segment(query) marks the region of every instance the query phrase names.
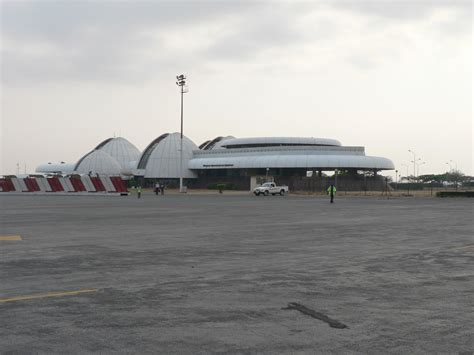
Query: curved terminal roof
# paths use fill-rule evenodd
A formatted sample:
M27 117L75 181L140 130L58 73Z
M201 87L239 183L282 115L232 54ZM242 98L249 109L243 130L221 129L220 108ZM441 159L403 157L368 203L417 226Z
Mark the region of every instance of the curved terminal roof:
M313 146L297 147L299 146L290 147L283 146L279 147L271 147L253 148L221 150L208 152L195 152L195 157L189 163L189 169L218 169L287 168L326 169L330 170L338 168L342 169L346 168L363 169L390 170L394 169L394 163L388 159L381 157L366 156L363 147Z
M232 136L225 136L227 137L219 136L212 140L208 140L203 143L199 146L199 149L204 150L210 150L215 149L222 148L222 144L227 140L236 138Z
M161 135L151 142L143 152L140 157L140 159L137 165L138 169L145 169L148 163L148 161L151 155L159 143L169 135L169 133L164 133L166 134Z
M282 146L341 146L341 143L337 140L324 138L302 137L253 137L249 138L241 138L227 139L221 143L221 147L229 149L242 148L263 147Z
M78 161L73 170L78 173L86 174L113 175L120 175L122 171L122 167L114 158L104 151L95 149L84 156Z
M137 166L137 174L149 178L180 178L180 133L176 132L171 134L163 134L150 143L141 156ZM183 178L196 178L196 174L187 168L189 160L193 157L193 151L199 148L188 137L183 137Z
M223 149L223 144L229 140L234 139L236 138L233 136L226 136L221 139L213 145L212 149Z
M122 137L116 137L107 139L100 143L95 149L103 151L107 153L115 159L121 166L123 170L130 171L130 162L138 160L140 156L141 152L131 143L126 139Z
M203 149L212 141L210 140L206 140L206 141L202 143L198 146L199 149Z

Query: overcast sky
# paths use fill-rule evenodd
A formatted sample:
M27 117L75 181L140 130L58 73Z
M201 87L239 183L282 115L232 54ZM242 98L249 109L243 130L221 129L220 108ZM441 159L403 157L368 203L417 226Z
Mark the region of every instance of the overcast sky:
M405 176L407 163L413 173L411 149L427 164L420 165L420 173L447 171L449 161L467 174L473 174L472 74L472 1L382 1L314 1L310 2L200 1L1 1L1 157L0 174L15 173L17 164L31 172L40 164L50 161L74 162L104 139L116 135L125 137L141 150L152 140L163 133L179 131L179 90L175 83L175 75L183 73L188 76L189 93L185 94L185 134L197 144L220 135L248 136L308 136L339 139L343 145L366 147L366 154L390 158Z

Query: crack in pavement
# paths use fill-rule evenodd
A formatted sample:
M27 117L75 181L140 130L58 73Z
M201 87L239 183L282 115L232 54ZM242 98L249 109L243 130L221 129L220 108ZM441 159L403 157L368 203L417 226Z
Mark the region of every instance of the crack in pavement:
M348 326L342 323L337 320L331 318L322 313L313 310L305 306L295 302L288 303L288 306L285 308L281 308L284 310L293 310L291 309L297 310L302 313L310 316L314 318L322 321L327 323L330 327L335 328L341 329L348 328Z

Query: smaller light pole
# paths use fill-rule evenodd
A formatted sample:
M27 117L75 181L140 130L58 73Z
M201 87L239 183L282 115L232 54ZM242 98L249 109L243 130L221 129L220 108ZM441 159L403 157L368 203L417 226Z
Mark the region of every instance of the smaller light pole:
M413 168L414 178L416 178L416 162L422 159L420 158L416 159L416 152L412 150L409 149L408 151L413 154L413 161L411 161L413 164Z
M401 165L406 167L406 171L407 187L407 195L409 195L410 181L408 177L408 164L403 164Z
M395 180L396 186L396 190L398 190L398 170L395 170L395 178L396 182Z
M179 180L180 192L184 192L183 185L183 96L186 91L185 90L186 80L186 76L182 74L175 77L177 78L176 84L180 87L181 97L181 120L180 141L180 176Z
M417 175L419 175L419 170L421 165L426 164L426 162L421 162L416 164L417 166Z
M450 162L446 162L447 166L448 164L450 169L449 172L453 171L452 170L452 166Z
M406 176L408 182L408 173L409 175L408 170L408 165L406 164L401 164L401 165L406 167Z
M449 161L455 165L455 170L457 171L458 170L457 163L453 160L451 160Z
M450 173L454 176L456 176L458 172L457 165L457 163L455 161L451 160L449 160L449 162L445 163L449 165L450 169L449 173ZM457 192L458 186L458 182L456 177L455 186ZM451 163L453 163L455 166L455 171L453 168Z

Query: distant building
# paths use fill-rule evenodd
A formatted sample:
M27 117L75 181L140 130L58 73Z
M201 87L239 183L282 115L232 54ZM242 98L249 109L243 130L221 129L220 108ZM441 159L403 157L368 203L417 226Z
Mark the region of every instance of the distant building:
M258 176L270 176L291 185L292 180L307 176L307 171L316 171L320 177L323 171L339 171L355 177L358 171L369 171L375 175L378 171L395 169L393 162L383 157L366 156L364 147L354 147L342 146L340 142L334 139L297 137L254 137L252 138L231 138L220 140L218 147L207 150L194 151L193 157L189 162L188 168L197 173L202 186L202 182L208 183L220 181L227 181L237 184L241 181L245 181L245 187L250 187L250 178Z
M343 147L339 141L332 139L310 138L276 137L228 139L220 142L219 149L195 151L189 165L190 170L257 170L266 169L315 170L353 169L362 170L389 170L394 169L393 163L388 159L380 157L366 156L364 147Z
M48 174L70 174L74 171L75 163L55 162L47 162L49 163L42 164L37 167L36 166L35 172L39 173Z

